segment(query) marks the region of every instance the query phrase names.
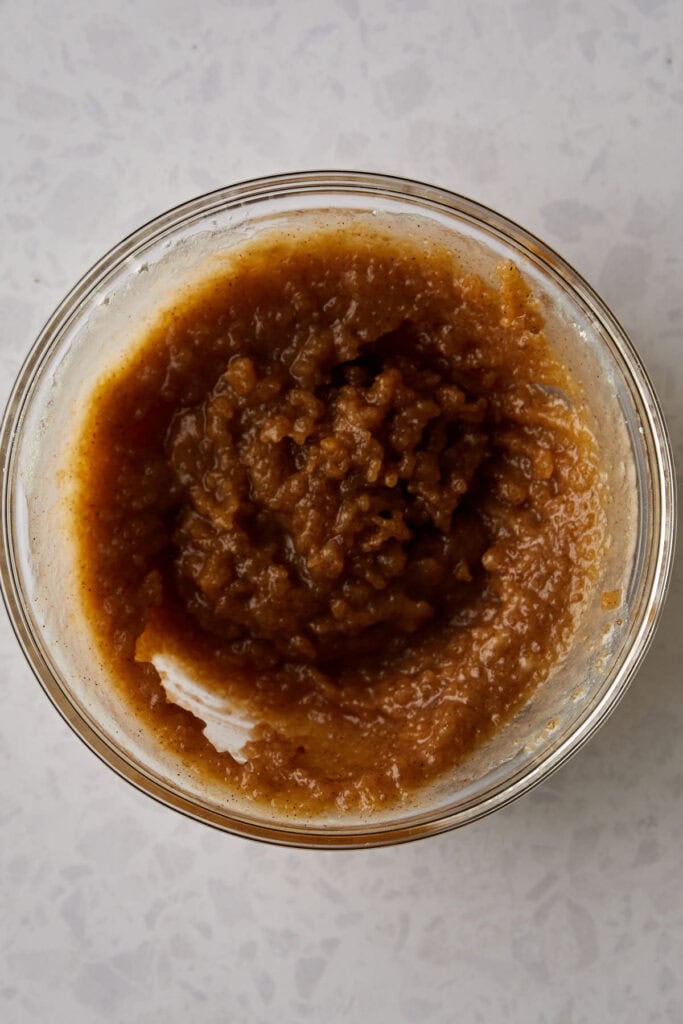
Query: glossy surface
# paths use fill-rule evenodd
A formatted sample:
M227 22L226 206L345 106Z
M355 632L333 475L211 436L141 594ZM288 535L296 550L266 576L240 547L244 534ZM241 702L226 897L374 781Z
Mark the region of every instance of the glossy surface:
M604 528L598 451L582 416L581 396L544 337L541 310L513 263L499 265L497 284L487 285L411 220L355 219L346 226L270 236L238 247L219 274L185 292L93 391L75 466L81 489L73 527L78 542L86 616L113 676L124 687L131 710L179 756L244 794L301 811L371 809L401 799L457 763L510 717L568 647L583 604L600 569ZM239 762L204 736L205 721L169 702L151 661L169 657L256 727Z

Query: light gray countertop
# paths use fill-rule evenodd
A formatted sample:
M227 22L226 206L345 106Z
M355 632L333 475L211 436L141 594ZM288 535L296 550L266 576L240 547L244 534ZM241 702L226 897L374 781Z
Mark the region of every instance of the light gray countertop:
M287 851L224 836L167 811L123 783L77 742L32 678L4 616L0 628L0 1019L5 1024L297 1022L517 1022L547 1024L677 1022L683 1021L683 572L679 557L671 595L653 649L623 703L589 746L541 788L492 817L458 832L400 848L342 854ZM103 251L151 215L203 191L247 177L299 168L346 167L399 173L443 185L489 204L545 238L596 286L632 335L659 390L680 460L683 443L683 5L677 0L449 0L234 1L28 2L3 5L0 50L2 275L0 279L0 379L4 396L39 327L66 290Z

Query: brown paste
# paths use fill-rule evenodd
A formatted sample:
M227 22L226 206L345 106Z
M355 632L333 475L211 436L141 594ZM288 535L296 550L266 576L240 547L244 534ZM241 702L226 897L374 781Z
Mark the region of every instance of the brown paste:
M458 762L517 710L563 654L595 575L603 535L597 455L574 385L548 345L539 308L514 265L501 265L497 288L468 273L438 243L360 226L268 237L242 246L230 262L164 312L121 367L97 384L78 447L79 495L76 514L84 603L103 660L138 716L185 764L252 798L303 811L366 809L405 797ZM208 742L200 719L168 701L150 658L159 649L175 653L212 692L230 697L258 723L241 764Z

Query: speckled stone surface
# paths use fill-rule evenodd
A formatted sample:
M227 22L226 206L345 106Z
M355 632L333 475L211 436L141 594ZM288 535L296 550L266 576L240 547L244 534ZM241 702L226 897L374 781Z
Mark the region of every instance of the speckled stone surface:
M588 747L542 787L510 807L460 832L401 848L344 854L284 851L221 835L163 809L120 781L74 738L35 684L3 615L0 627L0 1020L5 1024L158 1024L248 1022L517 1022L545 1024L680 1022L683 1018L683 701L681 689L683 569L679 556L672 593L654 647L623 704ZM40 325L69 286L104 250L151 215L203 191L239 179L282 170L337 166L394 172L432 181L487 202L542 236L597 286L635 339L662 398L679 457L683 457L683 6L679 0L442 0L308 0L239 2L27 0L2 5L0 41L0 260L0 379L3 398Z

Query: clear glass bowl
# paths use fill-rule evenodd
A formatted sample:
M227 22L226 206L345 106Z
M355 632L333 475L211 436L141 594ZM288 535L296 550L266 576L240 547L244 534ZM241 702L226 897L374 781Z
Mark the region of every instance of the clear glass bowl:
M222 189L177 207L139 229L104 256L69 293L42 330L15 383L1 427L2 487L2 585L10 617L29 663L52 702L81 739L114 770L150 796L205 823L245 836L299 846L348 848L395 843L437 833L475 820L517 798L555 770L591 736L625 692L652 638L670 575L676 518L672 456L658 402L638 356L616 319L582 278L547 246L504 217L466 198L413 181L361 173L309 172L261 179ZM260 231L306 217L366 217L378 214L438 232L475 271L490 279L502 258L515 261L543 305L549 337L584 389L613 497L608 509L611 544L594 600L585 612L567 658L513 720L464 764L403 806L362 816L308 820L251 805L213 789L186 771L140 727L107 678L81 614L74 585L74 549L67 541L70 491L64 460L78 415L97 376L140 336L141 327L184 285L201 275L208 259ZM620 591L620 609L609 615L599 606L602 591Z

